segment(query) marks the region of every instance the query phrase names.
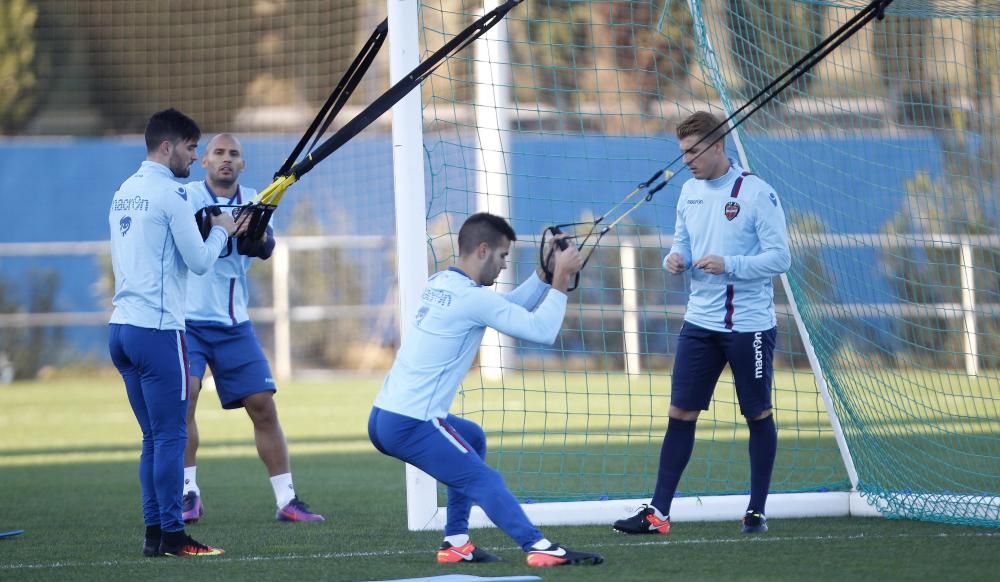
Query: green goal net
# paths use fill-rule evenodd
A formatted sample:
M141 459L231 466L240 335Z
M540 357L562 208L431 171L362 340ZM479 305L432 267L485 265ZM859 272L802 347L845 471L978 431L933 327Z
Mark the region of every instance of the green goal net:
M895 0L882 21L871 23L733 133L727 143L732 157L773 185L784 201L794 263L776 289L779 334L773 395L780 438L772 493L857 491L884 514L958 523L1000 525L1000 422L997 329L1000 323L996 113L1000 100L1000 12L991 2L923 2ZM508 216L519 234L511 266L498 288L507 291L535 268L539 233L548 225L594 220L679 152L673 130L680 119L700 109L725 117L864 6L862 2L800 2L776 0L598 2L549 0L524 2L490 35L442 67L423 87L428 229L434 269L449 265L457 253L455 236L463 218L482 209ZM652 494L669 401L671 368L687 295L685 278L666 275L660 262L671 240L677 194L690 173L681 170L669 185L603 239L572 295L563 331L553 347L487 335L479 363L462 388L458 411L483 425L490 436L490 459L522 502L641 500ZM699 421L695 453L678 491L682 497L742 495L748 491L747 433L727 370L719 383L712 407ZM483 12L479 2L428 0L420 11L420 48L432 51ZM824 404L823 388L828 389L834 420ZM838 423L847 446L838 448Z

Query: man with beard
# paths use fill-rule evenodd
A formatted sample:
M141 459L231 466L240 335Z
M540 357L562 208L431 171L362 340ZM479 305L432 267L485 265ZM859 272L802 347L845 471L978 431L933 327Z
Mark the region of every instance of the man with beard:
M213 216L207 240L200 235L186 189L172 179L188 177L191 164L196 160L200 131L195 122L173 108L153 114L144 130L148 156L137 172L125 181L113 197L109 213L112 259L115 281L114 310L111 316L109 346L112 360L124 379L128 399L143 433L139 470L146 530L143 552L145 556L216 556L224 551L198 542L185 533L181 505L188 385L187 351L184 338L184 319L188 271L201 274L209 270L237 228L230 214Z
M448 486L448 507L444 541L436 554L439 564L494 562L500 558L474 545L468 537L468 521L473 502L481 506L488 517L523 548L530 568L578 564L596 565L604 561L600 555L570 550L546 539L532 524L498 472L485 463L486 439L483 429L473 422L449 413L450 405L478 350L487 326L513 337L548 345L555 341L565 316L569 280L582 268L583 260L575 245L555 250L552 286L544 282L540 269L512 292L502 295L488 289L506 266L506 260L516 236L511 226L502 217L480 212L466 219L458 235L459 257L455 266L431 276L422 294L420 306L373 407L369 421L369 438L379 451L417 467Z

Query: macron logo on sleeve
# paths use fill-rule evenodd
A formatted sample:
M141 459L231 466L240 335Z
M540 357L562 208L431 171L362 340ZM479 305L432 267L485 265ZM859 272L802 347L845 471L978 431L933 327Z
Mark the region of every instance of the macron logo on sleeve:
M187 195L185 190L183 187L179 187L176 192L183 200L187 201Z

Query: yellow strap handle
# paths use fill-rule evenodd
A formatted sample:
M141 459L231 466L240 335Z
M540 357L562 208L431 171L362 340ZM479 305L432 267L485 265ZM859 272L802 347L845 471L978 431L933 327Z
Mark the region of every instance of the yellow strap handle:
M296 182L296 177L293 175L279 177L266 188L257 194L257 196L253 199L253 203L275 206L279 203L285 192L290 186Z

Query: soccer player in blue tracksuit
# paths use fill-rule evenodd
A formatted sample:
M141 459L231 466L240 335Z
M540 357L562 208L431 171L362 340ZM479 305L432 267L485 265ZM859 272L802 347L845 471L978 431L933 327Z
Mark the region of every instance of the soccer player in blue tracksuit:
M472 503L480 505L491 520L518 543L527 554L528 566L553 566L567 564L597 564L604 560L598 555L572 551L548 541L529 520L498 472L485 464L486 444L484 431L477 424L448 413L459 386L469 370L487 327L517 338L549 345L554 342L565 316L568 281L582 266L582 258L574 246L555 253L553 282L550 288L536 273L509 294L501 295L488 289L504 267L516 233L504 219L484 212L470 216L460 228L458 265L431 276L423 292L420 305L376 400L369 421L369 437L378 450L420 469L448 486L448 509L444 540L437 554L438 563L486 562L500 559L474 545L468 537L468 521Z
M196 454L199 443L195 412L206 365L211 367L220 402L225 409L245 408L253 424L257 450L268 471L277 506L276 518L280 521L323 521L324 517L313 512L296 495L292 480L287 444L279 421L273 396L276 386L269 366L248 314L247 273L253 257L267 260L271 255L276 242L269 226L262 240L229 239L214 266L206 273L189 277L187 289L186 336L190 366L191 393L187 419L188 439L185 451L183 516L186 523L198 522L204 511L196 476ZM233 136L221 133L209 141L202 159L206 180L186 184L193 207L199 210L214 205L241 205L253 199L257 192L241 186L237 181L245 166L241 143Z
M694 446L696 422L701 410L708 409L715 386L727 362L732 370L741 412L748 423L751 497L742 524L743 533L766 533L767 521L764 512L777 446L777 434L772 412L771 391L776 329L772 278L789 270L790 258L785 220L781 204L773 188L726 156L718 119L706 112L697 112L679 125L676 131L684 160L694 176L684 184L677 205L674 243L663 264L672 275L690 271L690 295L675 358L668 426L662 446L657 482L651 502L631 517L615 522L614 529L626 533L668 533L671 501Z
M146 530L144 555L202 556L223 554L222 550L199 543L185 534L181 506L188 384L187 354L184 338L184 313L188 270L201 274L210 268L236 228L231 215L213 217L210 235L204 242L197 226L187 191L172 178L189 176L189 167L197 157L197 143L201 134L195 122L172 108L152 115L145 130L147 157L137 172L126 180L112 198L109 220L115 288L109 346L112 360L124 379L127 395L143 434L139 470Z

